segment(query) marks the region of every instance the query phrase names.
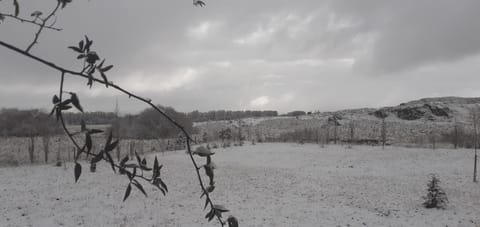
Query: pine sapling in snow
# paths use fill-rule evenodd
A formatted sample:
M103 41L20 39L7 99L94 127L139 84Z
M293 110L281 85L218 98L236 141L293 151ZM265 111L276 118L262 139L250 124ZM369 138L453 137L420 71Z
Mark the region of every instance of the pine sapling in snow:
M430 208L445 209L448 202L448 200L447 196L445 192L439 185L440 181L437 176L432 174L430 180L427 185L427 195L422 198L426 201L424 201L423 206L430 209Z

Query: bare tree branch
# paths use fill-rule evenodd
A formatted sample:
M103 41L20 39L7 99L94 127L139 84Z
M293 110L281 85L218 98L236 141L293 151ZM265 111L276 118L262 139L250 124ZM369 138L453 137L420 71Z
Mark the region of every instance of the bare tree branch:
M35 35L34 39L30 44L25 51L26 52L28 53L31 49L38 41L38 39L41 33L45 27L48 20L56 13L59 8L62 2L58 1L56 6L46 18L40 20L42 21L41 25L39 25L39 28L36 34Z
M41 26L43 25L35 20L30 20L19 17L15 17L14 15L10 14L6 14L0 13L2 16L14 19L23 23L23 22L32 24L37 26ZM51 26L45 25L44 27L45 29L49 29L57 31L62 31L63 29L55 27L52 24Z
M201 177L199 165L198 165L193 156L194 155L192 151L190 142L193 140L185 128L167 114L157 106L152 103L151 99L147 98L141 97L118 86L114 84L110 81L101 80L93 77L93 81L103 84L107 85L129 96L129 98L133 98L145 103L157 111L160 115L164 117L179 129L186 138L187 147L187 151L197 174L198 180L203 193L206 195L206 199L212 210L214 206L212 199L210 197L208 190L207 190ZM58 66L53 63L31 54L16 47L7 43L0 41L0 45L6 47L6 48L25 56L45 65L62 73L62 77L60 95L63 93L63 79L65 74L68 74L81 77L88 79L92 77L82 72L78 72L74 71ZM60 114L60 120L65 131L67 135L77 148L79 151L81 148L66 127L62 117ZM218 214L216 216L221 225L224 227L225 223Z

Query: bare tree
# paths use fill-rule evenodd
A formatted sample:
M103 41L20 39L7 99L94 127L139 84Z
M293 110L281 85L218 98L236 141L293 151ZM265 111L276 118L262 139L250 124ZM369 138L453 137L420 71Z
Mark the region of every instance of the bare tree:
M60 151L62 150L61 143L61 139L59 136L58 140L57 145L58 143L56 153L56 166L60 167L62 164Z
M116 136L117 134L117 139L119 144L116 148L116 150L117 160L120 161L121 159L121 145L120 147L121 141L121 134L120 136L121 128L120 130L121 124L119 118L119 109L118 100L116 100L114 112L115 116L115 126L117 127L114 127L115 131Z
M241 146L243 145L244 135L243 137L242 128L244 124L245 126L245 124L240 118L238 119L237 120L237 125L238 123L237 128L238 132L237 133L238 145Z
M339 119L339 117L335 115L332 116L327 119L328 124L332 124L334 127L333 136L334 144L337 144L338 136L338 126L340 126Z
M264 142L263 139L261 130L257 127L256 129L255 127L255 136L254 140L256 140L256 142L260 143Z
M385 147L387 136L387 129L386 125L385 118L382 118L381 133L382 149L386 148Z
M374 112L374 116L381 119L381 129L380 133L381 133L380 137L382 144L382 149L384 149L386 144L387 136L387 127L385 119L388 117L388 113L384 110L382 109Z
M320 144L322 148L325 147L325 146L328 142L328 129L327 125L323 125L322 127L319 127L319 134L320 140Z
M436 148L437 137L435 132L434 131L430 131L429 135L429 139L432 146L432 149L435 150Z
M334 138L334 144L337 144L338 136L338 125L336 124L334 124L334 136L333 134Z
M478 106L476 106L470 109L470 114L471 120L473 124L473 140L474 146L473 144L474 150L474 159L473 178L473 182L477 182L477 157L478 137L478 126L480 118L480 110Z
M247 127L247 136L246 140L253 140L252 132L253 128L252 130L253 127L252 124L248 124Z
M457 149L459 144L459 127L456 117L454 121L453 136L452 140L454 147L454 149Z
M222 141L224 149L225 148L228 146L230 146L230 141L232 137L232 132L230 128L226 128L226 129L220 131L219 133L219 137Z
M205 130L202 135L202 142L206 144L209 142L209 137L207 132Z
M43 135L42 138L44 154L44 159L45 163L48 163L49 155L49 148L50 136L48 135Z
M31 164L35 163L36 159L35 161L35 139L34 135L32 135L29 137L28 150L30 162L33 163Z
M325 125L325 138L326 144L329 144L330 142L330 127L328 123Z
M464 131L464 127L462 123L458 122L456 118L454 118L454 121L451 129L447 132L440 135L436 134L442 142L446 142L450 143L453 147L455 149L460 148L458 147L463 147L466 139L468 140L468 136Z
M353 119L349 122L349 126L350 140L350 145L351 147L354 143L355 137L355 123Z

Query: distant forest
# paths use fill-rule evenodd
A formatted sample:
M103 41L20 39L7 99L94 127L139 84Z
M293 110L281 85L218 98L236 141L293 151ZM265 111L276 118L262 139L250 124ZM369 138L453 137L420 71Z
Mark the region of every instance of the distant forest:
M271 117L278 116L278 111L249 111L251 110L243 111L231 111L221 110L205 112L194 111L189 113L183 113L175 111L172 107L168 107L166 108L171 109L180 114L182 114L193 122L215 121L224 120L232 120L244 118L255 117ZM67 123L73 125L79 125L83 118L89 124L113 124L116 118L116 114L112 112L88 112L86 113L65 113L64 117ZM131 118L138 115L140 115L144 112L136 115L126 115L119 118Z
M87 124L94 125L98 125L111 124L115 121L116 117L116 114L112 112L102 112L98 111L96 112L74 113L64 113L64 118L67 124L70 125L80 125L82 118Z
M156 138L170 138L178 136L179 132L173 125L161 117L151 107L138 114L131 114L120 116L113 112L64 113L64 119L68 125L80 125L83 119L87 125L111 125L114 134L123 138L153 139ZM54 117L49 115L44 111L36 109L30 110L6 109L0 109L0 136L37 136L59 134L62 132ZM225 120L232 120L251 117L269 117L278 116L277 111L231 111L221 110L205 112L194 111L189 113L185 113L179 112L170 107L158 106L162 109L170 116L182 125L191 133L194 133L193 128L193 122Z
M0 109L0 136L6 137L9 136L23 137L46 136L62 133L60 125L56 122L55 118L48 115L49 114L37 109L31 110L5 109Z
M244 111L234 111L219 110L215 111L203 112L195 111L191 112L186 115L194 122L214 121L225 120L232 120L244 118L257 117L273 117L278 116L278 112L270 110L264 111L252 111L248 110Z

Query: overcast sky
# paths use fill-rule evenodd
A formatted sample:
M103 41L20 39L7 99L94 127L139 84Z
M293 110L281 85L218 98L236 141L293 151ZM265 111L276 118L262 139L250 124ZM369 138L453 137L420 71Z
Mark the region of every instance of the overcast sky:
M159 104L171 106L182 111L222 109L236 110L253 109L271 109L283 112L300 109L308 111L396 105L402 102L425 97L446 96L480 96L480 1L476 0L290 0L207 0L205 8L193 7L190 0L76 0L59 13L56 25L65 29L61 32L47 31L42 33L38 45L33 48L32 53L69 68L78 70L82 66L73 52L65 47L76 44L85 34L94 40L93 48L114 67L109 73L110 80ZM50 99L58 90L58 73L0 46L0 107L39 108L50 108ZM86 81L69 77L65 89L78 93L86 110L114 111L115 99L119 101L121 112L137 112L145 106L134 102L114 91L97 84L90 90L85 86ZM35 27L6 19L0 26L0 40L25 48L34 37ZM56 0L20 0L22 16L27 17L36 9L46 11L55 6ZM0 12L12 11L11 1L4 0L0 4Z

